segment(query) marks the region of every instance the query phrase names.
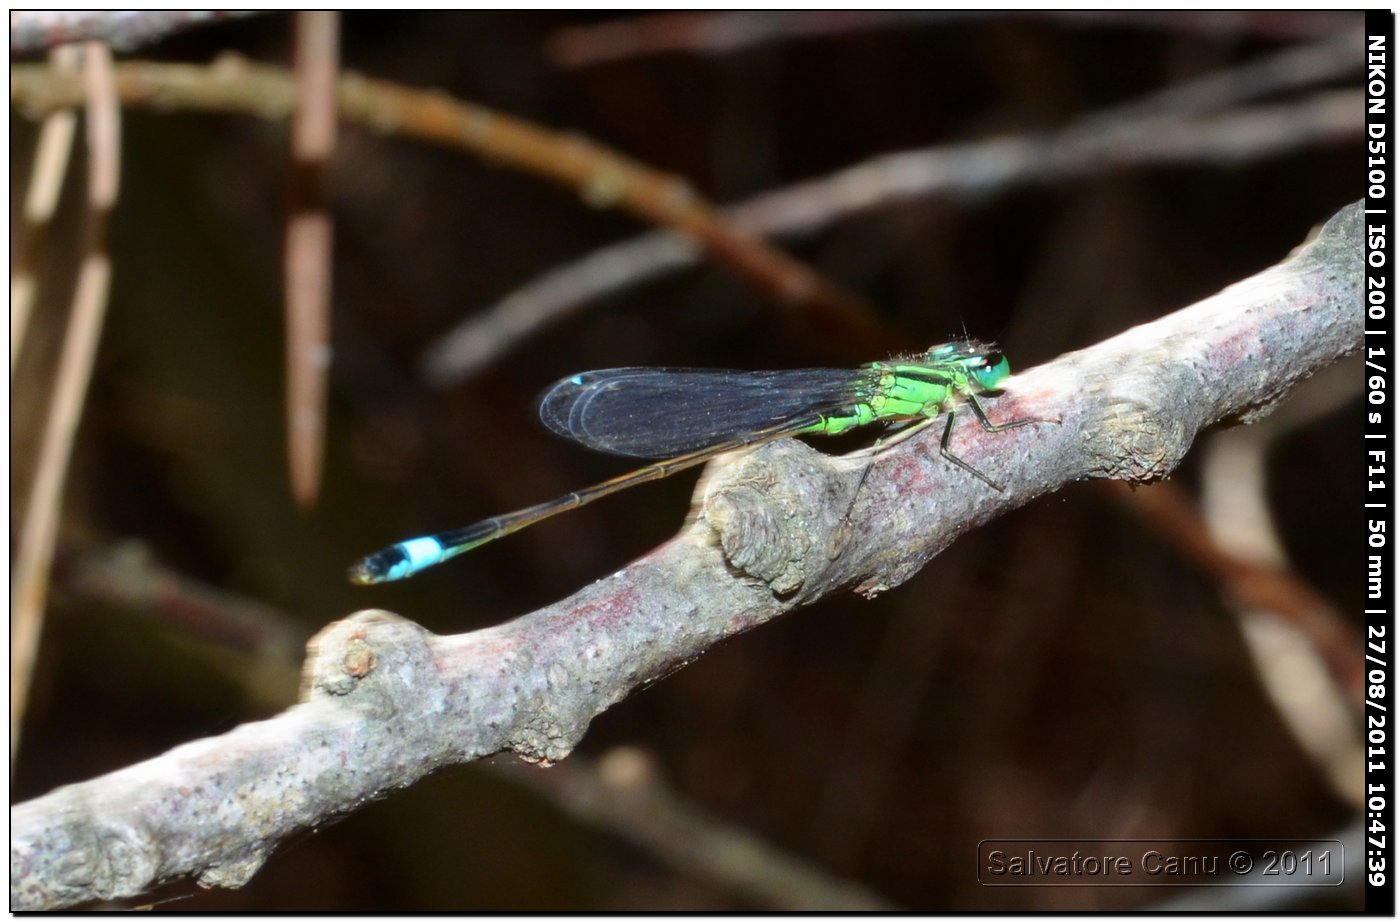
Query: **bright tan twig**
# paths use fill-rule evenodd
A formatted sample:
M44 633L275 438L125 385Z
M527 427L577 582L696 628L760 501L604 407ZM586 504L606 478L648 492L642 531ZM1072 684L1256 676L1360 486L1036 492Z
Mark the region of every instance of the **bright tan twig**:
M57 378L28 507L21 531L12 584L11 675L11 761L16 753L43 621L50 565L55 545L63 486L105 316L111 268L106 235L118 188L120 141L119 109L109 48L99 43L85 45L83 81L89 95L86 123L89 150L88 207L85 253L76 286L68 330L57 370Z
M332 282L333 226L324 190L326 168L336 144L335 84L339 63L339 14L334 11L303 11L296 14L295 60L297 103L292 119L292 168L285 248L287 416L290 476L293 496L299 507L310 508L318 495L324 451Z
M17 229L18 246L12 269L10 315L11 359L10 374L12 382L24 341L37 284L37 266L48 226L57 203L69 162L76 125L76 114L71 108L52 112L46 116L40 129L29 188L26 196L22 222ZM77 72L82 52L75 45L54 49L50 56L51 66L61 72Z

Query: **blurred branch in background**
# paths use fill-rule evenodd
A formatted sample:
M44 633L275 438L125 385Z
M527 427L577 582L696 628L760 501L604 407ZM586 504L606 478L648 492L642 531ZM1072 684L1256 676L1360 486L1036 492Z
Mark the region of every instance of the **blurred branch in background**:
M1323 595L1293 578L1275 584L1273 574L1293 573L1275 517L1270 513L1268 458L1282 438L1361 398L1364 378L1360 357L1344 361L1319 373L1290 401L1257 425L1223 430L1204 442L1201 467L1201 511L1214 543L1237 561L1237 589L1232 592L1257 667L1281 713L1306 752L1322 767L1341 797L1360 807L1363 800L1362 743L1359 724L1364 695L1365 667L1355 652L1363 648L1363 637Z
M1328 664L1335 682L1353 707L1360 708L1365 666L1355 655L1360 637L1336 608L1290 573L1284 561L1264 561L1231 550L1219 535L1213 533L1201 511L1184 488L1171 483L1160 483L1141 489L1106 483L1101 487L1148 520L1155 530L1201 569L1215 578L1240 609L1260 608L1278 614L1306 633ZM1233 485L1232 490L1244 489L1242 485Z
M91 40L103 42L117 52L129 51L179 31L252 15L258 11L161 10L76 10L54 11L10 11L10 48L12 53L38 51L59 44Z
M120 113L113 79L111 53L105 45L93 42L84 47L82 76L78 78L87 93L86 127L88 151L87 209L82 261L72 299L68 330L55 374L55 383L33 484L30 488L12 575L11 615L10 754L12 766L17 751L42 629L51 564L58 535L63 492L78 424L81 418L107 308L111 269L107 235L112 210L116 202L120 169Z
M149 550L137 542L124 542L109 548L83 553L63 563L59 587L74 598L87 603L109 605L153 623L206 649L215 649L238 656L237 666L229 667L226 660L218 660L244 686L251 697L281 709L293 699L298 685L297 668L305 648L306 632L282 612L257 601L198 581L155 563ZM270 680L268 670L279 673Z
M382 133L409 137L471 152L497 165L525 172L573 189L592 207L620 209L639 218L680 230L694 239L719 262L788 307L815 310L853 336L889 344L875 324L873 312L863 300L761 240L730 229L683 179L665 174L580 137L550 131L481 106L452 99L440 92L408 89L388 82L347 74L337 84L341 117ZM243 112L273 119L289 117L295 105L295 88L285 71L226 55L209 67L131 62L117 67L118 92L124 105ZM35 116L71 104L78 84L41 65L28 65L11 68L11 102Z
M577 755L545 771L515 763L488 763L493 772L542 794L577 819L611 831L682 872L699 875L769 909L803 911L874 912L899 908L857 883L836 878L801 859L774 848L755 835L713 818L675 794L658 776L658 766L644 750L619 746L595 761Z
M327 168L336 145L336 83L339 67L339 14L334 11L303 11L295 13L295 58L296 104L291 119L291 155L288 215L285 246L287 420L290 478L294 500L305 510L313 505L319 492L323 464L331 348L330 342L333 240L333 227L325 186Z
M1345 34L1276 54L1260 61L1195 80L1086 116L1061 131L960 143L882 156L821 179L806 181L721 210L724 221L744 233L764 237L808 233L863 211L936 195L1003 194L1028 184L1054 182L1114 168L1191 163L1229 167L1252 158L1281 156L1302 147L1351 141L1362 133L1361 90L1320 91L1294 101L1239 108L1245 102L1359 72L1361 33L1348 30ZM589 304L695 264L701 252L690 239L670 233L656 232L609 246L550 271L498 302L468 317L426 350L422 362L423 379L437 387L452 386L477 373L525 339Z
M709 56L731 54L767 44L787 45L805 39L878 30L942 25L972 19L1032 18L1061 20L1089 26L1116 26L1209 33L1224 36L1262 35L1284 39L1301 39L1350 28L1356 19L1344 13L1320 11L1253 12L1127 11L1092 10L1070 11L990 11L771 10L763 11L664 13L558 30L545 47L554 65L567 69L582 68L656 54L681 53Z
M1356 54L1365 41L1361 29L1347 28L1322 39L1302 44L1220 72L1193 79L1150 94L1138 100L1114 106L1107 111L1087 116L1079 126L1084 130L1095 130L1114 122L1125 122L1153 116L1164 117L1203 114L1293 91L1322 86L1334 81L1359 74L1359 61Z
M1364 665L1355 654L1360 647L1360 636L1332 604L1283 565L1253 561L1230 552L1212 535L1196 503L1184 488L1165 481L1141 489L1118 483L1102 483L1101 488L1141 516L1151 529L1215 581L1241 619L1242 629L1256 655L1256 662L1280 712L1303 747L1319 761L1342 798L1359 805L1361 801L1360 742L1356 722L1362 703ZM1312 654L1321 665L1322 682L1304 680L1306 665L1295 657L1285 662L1284 649ZM1281 664L1293 670L1284 682L1271 667ZM1305 642L1288 647L1288 629L1302 636ZM1288 692L1302 688L1302 697ZM1319 731L1327 736L1319 743Z

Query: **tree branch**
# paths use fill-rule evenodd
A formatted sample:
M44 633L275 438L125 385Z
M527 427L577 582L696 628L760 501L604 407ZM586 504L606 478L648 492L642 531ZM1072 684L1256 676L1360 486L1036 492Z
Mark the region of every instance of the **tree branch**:
M576 753L546 772L510 759L492 759L479 764L482 770L553 805L571 821L585 824L631 845L683 876L703 880L754 905L774 910L884 911L899 908L855 880L843 878L694 803L671 786L653 755L642 747L613 746L596 759ZM303 650L290 616L253 600L207 585L157 564L146 547L133 540L83 554L65 562L63 583L78 603L113 607L136 619L159 623L170 632L194 643L192 665L216 671L250 697L284 707L295 695Z
M413 782L441 766L507 750L541 764L565 758L596 715L728 638L847 585L869 595L905 581L959 534L1069 482L1092 476L1141 481L1169 475L1202 427L1225 420L1252 421L1277 406L1293 385L1361 344L1362 211L1359 202L1344 209L1291 258L1202 302L1020 375L1003 398L987 401L992 418L1057 417L1063 422L989 434L967 421L955 433L952 450L1008 487L999 494L939 457L940 425L868 459L826 456L795 441L782 441L712 466L695 519L672 540L565 600L497 627L441 638L387 611L364 611L327 627L310 646L303 703L276 717L182 746L154 759L11 808L11 907L30 910L138 894L161 882L192 875L204 886L238 886L256 870L282 838Z

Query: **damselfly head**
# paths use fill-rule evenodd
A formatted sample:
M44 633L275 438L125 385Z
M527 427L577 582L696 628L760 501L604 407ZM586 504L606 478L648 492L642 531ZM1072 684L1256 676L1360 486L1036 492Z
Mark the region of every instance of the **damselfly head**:
M990 350L970 357L965 366L970 377L984 390L997 390L1010 373L1009 362L1000 351Z
M1009 364L1002 352L992 344L970 339L953 341L932 347L925 354L925 360L932 364L954 366L973 380L981 390L996 390L1010 373Z

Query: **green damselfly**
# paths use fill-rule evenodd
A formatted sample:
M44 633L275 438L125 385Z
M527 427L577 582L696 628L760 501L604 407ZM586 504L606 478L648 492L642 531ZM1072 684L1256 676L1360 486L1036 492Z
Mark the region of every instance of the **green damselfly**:
M667 459L544 503L454 530L400 542L363 559L349 570L352 583L371 584L404 578L540 521L640 483L660 479L736 449L755 446L784 437L811 434L835 435L873 422L916 423L899 433L899 439L947 414L939 450L944 458L998 491L1003 488L948 450L958 406L966 403L985 431L997 432L1051 420L1020 419L993 425L978 400L979 393L995 392L1010 374L1009 362L991 345L964 339L933 347L922 354L850 369L803 369L780 371L734 371L655 368L616 368L583 373L560 380L541 398L540 418L553 432L594 449L618 455Z

